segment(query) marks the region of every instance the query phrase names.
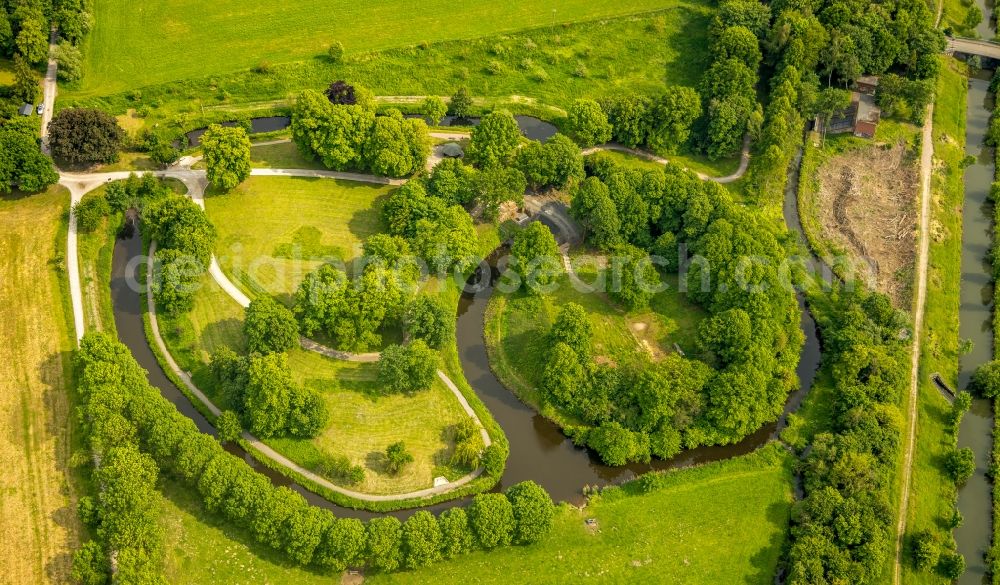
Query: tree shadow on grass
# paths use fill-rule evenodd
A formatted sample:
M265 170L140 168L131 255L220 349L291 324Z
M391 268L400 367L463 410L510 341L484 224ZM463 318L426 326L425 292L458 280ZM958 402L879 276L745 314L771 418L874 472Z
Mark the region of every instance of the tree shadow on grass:
M229 318L207 324L202 330L200 340L200 345L203 349L211 354L224 345L229 347L239 353L245 352L245 343L242 334L242 323L239 319L233 318Z
M365 457L365 466L372 471L379 474L390 475L388 471L388 459L385 453L380 451L371 451Z
M70 408L66 414L72 417L73 411L72 407L77 400L77 389L70 384L69 371L73 353L68 350L49 354L38 366L39 378L44 386L44 404L53 404L68 398ZM76 484L79 485L85 480L79 470L69 468L69 458L75 449L83 445L73 445L74 436L79 442L81 434L67 432L68 420L57 420L54 408L44 409L46 435L55 439L55 451L57 458L61 454L67 460L51 462L59 469L67 465L67 473L76 476ZM86 531L77 516L74 496L83 495L71 493L69 482L60 482L59 494L66 498L66 504L55 509L51 516L53 522L68 533L70 544L75 541L75 535L79 534L81 541L86 539L82 533ZM72 551L68 548L60 551L46 561L44 569L47 576L53 583L65 580L72 564Z
M183 511L193 516L207 526L221 531L226 538L245 546L249 552L260 559L285 569L295 569L305 571L321 577L330 577L329 573L324 573L314 567L303 567L288 560L286 556L280 552L259 543L248 530L236 526L221 516L207 511L198 499L196 490L189 489L176 480L166 476L161 476L160 485L160 492L162 496ZM206 543L195 543L196 546L202 546Z
M347 222L348 229L353 236L362 241L374 234L383 231L385 227L381 215L382 209L385 203L388 199L388 195L380 195L372 201L371 205L363 209L357 210Z
M780 533L774 537L773 541L767 543L750 558L753 572L747 575L744 581L747 585L769 585L776 581L775 577L778 572L783 570L784 543L789 537L790 509L789 504L781 502L774 502L767 507L766 517L767 523L780 528Z

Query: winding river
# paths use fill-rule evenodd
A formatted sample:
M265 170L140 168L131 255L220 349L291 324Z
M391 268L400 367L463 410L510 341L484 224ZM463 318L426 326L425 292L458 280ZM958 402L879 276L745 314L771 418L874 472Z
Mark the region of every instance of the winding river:
M736 444L687 450L671 460L655 460L650 464L612 468L604 465L586 450L573 445L554 424L520 401L495 377L490 368L483 337L485 312L491 295L495 271L482 268L469 279L475 291L464 294L459 305L456 337L462 368L469 383L503 429L510 444L510 455L498 490L527 479L540 483L557 501L580 502L582 486L625 481L653 469L661 470L725 459L752 452L775 438L786 422L787 414L797 409L811 386L820 362L820 347L815 323L799 297L803 308L801 326L806 339L797 371L801 388L790 394L783 416ZM183 413L193 419L203 432L214 433L209 423L166 376L150 348L145 335L141 297L128 286L128 279L144 268L131 260L143 254L141 239L136 235L130 238L119 238L114 248L111 290L116 324L120 340L130 349L140 365L149 372L150 382ZM319 506L336 509L339 515L368 519L376 514L339 507L295 484L285 477L260 466L237 446L229 449L245 459L278 485L288 485ZM797 210L794 206L794 194L797 189L797 163L795 182L789 186L793 204L789 227L797 226ZM439 510L456 504L456 499L426 509ZM393 513L400 517L408 516L412 510Z

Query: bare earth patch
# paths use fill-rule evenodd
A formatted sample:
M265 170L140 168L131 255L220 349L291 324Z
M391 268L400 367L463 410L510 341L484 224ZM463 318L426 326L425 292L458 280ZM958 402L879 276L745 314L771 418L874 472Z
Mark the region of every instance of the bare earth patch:
M907 306L907 294L914 257L916 210L913 205L918 183L918 174L915 162L907 153L905 145L901 143L894 146L873 145L832 157L818 171L819 188L817 198L817 209L824 236L847 253L857 275L873 280L878 289L891 297L897 306Z

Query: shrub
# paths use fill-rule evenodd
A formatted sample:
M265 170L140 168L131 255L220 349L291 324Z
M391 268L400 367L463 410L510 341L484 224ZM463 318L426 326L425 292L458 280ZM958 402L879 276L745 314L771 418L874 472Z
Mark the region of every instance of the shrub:
M914 536L911 550L915 566L919 569L925 570L936 566L940 553L940 543L933 533L925 530Z
M463 86L459 88L452 96L449 103L448 113L459 118L465 118L470 115L473 102L467 88Z
M414 460L413 455L407 451L404 442L400 441L391 444L387 447L385 452L386 460L386 468L389 473L394 475L399 473L403 468Z
M954 449L945 458L944 466L950 477L954 480L956 484L962 484L970 478L975 471L976 465L974 452L970 448L966 447L959 449Z
M327 51L327 55L330 61L334 63L340 63L344 56L345 50L343 44L339 41L334 41L330 46Z
M946 551L941 554L938 564L938 571L946 578L950 580L956 580L964 574L966 565L964 557L960 553L952 551Z
M973 376L971 382L971 386L982 396L986 398L994 398L1000 395L1000 360L994 360L978 367Z
M85 196L74 206L74 210L77 221L77 230L84 233L89 233L94 231L98 228L105 217L109 215L111 210L108 201L102 194L96 193L90 193Z

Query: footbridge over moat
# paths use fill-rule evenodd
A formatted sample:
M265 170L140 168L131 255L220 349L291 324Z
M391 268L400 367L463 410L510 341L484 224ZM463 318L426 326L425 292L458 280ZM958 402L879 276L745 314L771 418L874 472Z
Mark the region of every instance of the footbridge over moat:
M992 59L1000 61L1000 43L985 40L953 37L948 39L947 45L945 51L948 55L958 53L969 55L977 55L981 57Z

